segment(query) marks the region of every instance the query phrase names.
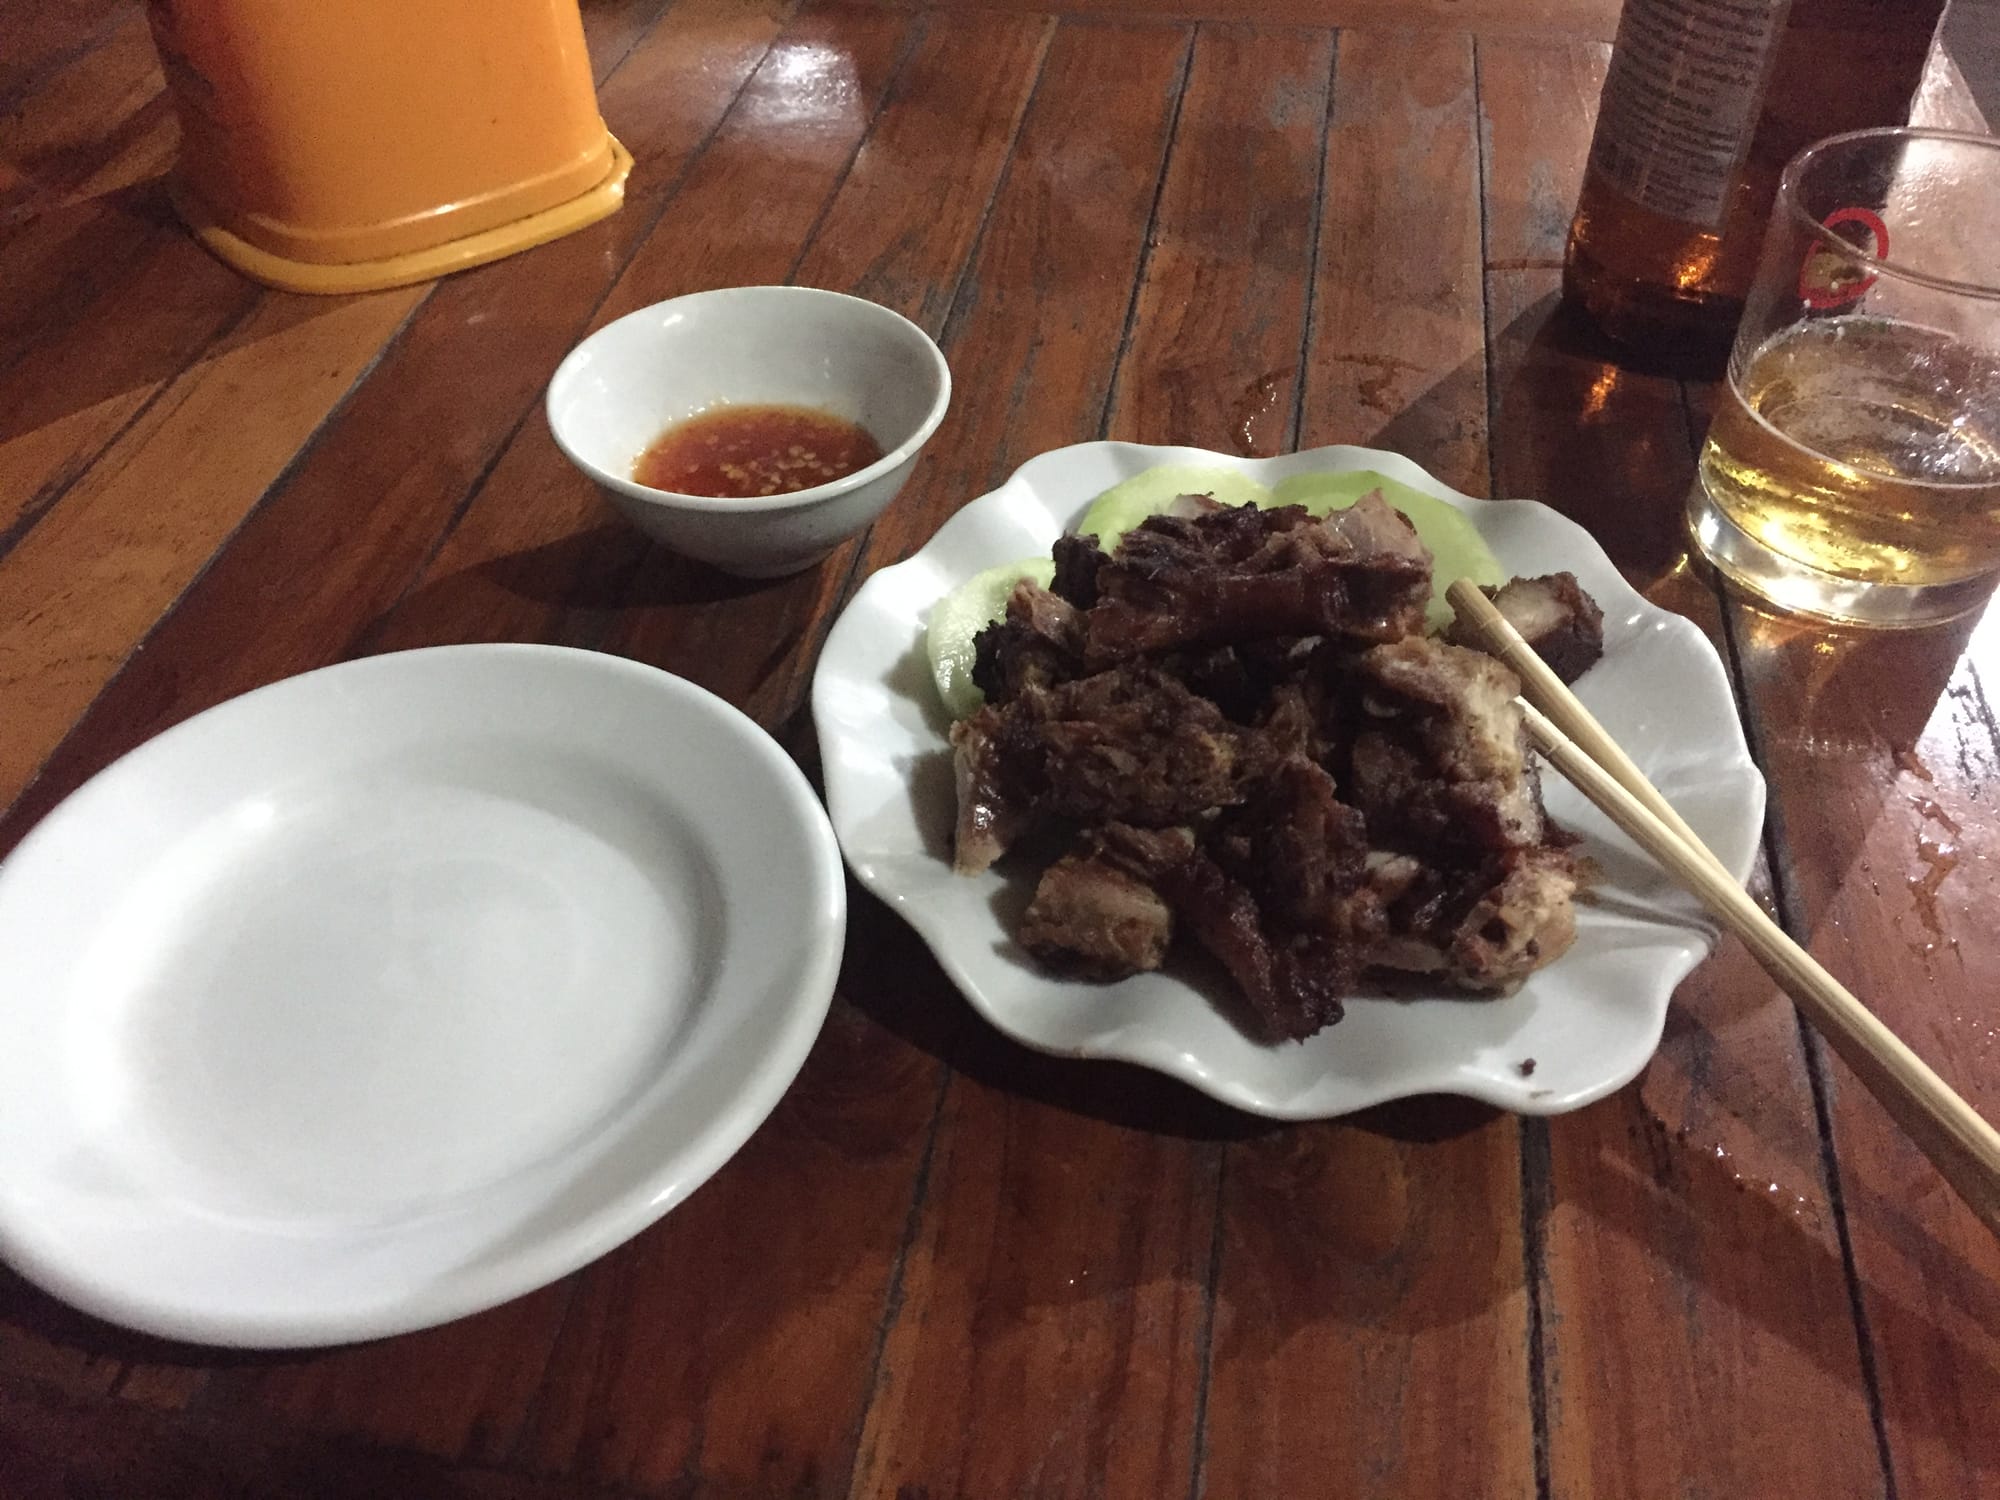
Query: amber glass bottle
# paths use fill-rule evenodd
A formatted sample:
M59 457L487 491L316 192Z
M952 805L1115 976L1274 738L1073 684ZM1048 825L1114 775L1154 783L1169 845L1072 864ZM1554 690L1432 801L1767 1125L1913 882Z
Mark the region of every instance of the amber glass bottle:
M1905 122L1946 0L1625 0L1565 261L1564 291L1609 337L1693 368L1719 370L1739 319L1782 167L1805 144L1842 131Z

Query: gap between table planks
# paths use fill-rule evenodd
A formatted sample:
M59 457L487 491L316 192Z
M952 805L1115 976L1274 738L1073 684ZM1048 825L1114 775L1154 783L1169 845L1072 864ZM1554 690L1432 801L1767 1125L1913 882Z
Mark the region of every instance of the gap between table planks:
M188 711L295 670L297 643L280 630L258 637L258 650L182 674L178 682L124 672L140 639L154 652L179 631L230 630L283 600L287 614L309 619L303 598L317 588L366 617L378 579L347 576L372 515L409 546L426 546L501 438L481 421L496 406L520 414L665 203L681 166L701 144L778 29L780 4L682 0L610 74L600 96L608 119L648 161L632 178L624 211L537 252L427 287L332 300L258 292L244 326L177 379L0 561L0 590L14 607L0 622L0 683L12 710L0 748L0 802L16 801L13 818L0 821L0 845L17 838L24 810L52 788L46 774L25 803L15 799L53 750L92 722L121 725L126 748ZM286 554L297 573L248 594L228 594L266 548ZM263 422L242 425L233 416L252 391L271 408ZM435 517L411 499L430 485L450 490ZM226 678L204 693L203 669Z
M1659 1053L1638 1084L1592 1110L1528 1126L1528 1210L1536 1254L1536 1363L1543 1372L1549 1494L1583 1496L1656 1483L1659 1493L1881 1493L1871 1387L1856 1342L1837 1219L1821 1175L1821 1141L1793 1009L1732 940L1679 987ZM1605 48L1512 39L1480 43L1481 96L1486 119L1489 328L1494 371L1497 493L1538 495L1620 545L1616 559L1654 599L1695 619L1735 667L1717 595L1686 567L1678 517L1694 458L1676 382L1612 365L1589 337L1553 311L1563 236L1577 189ZM1770 1441L1770 1433L1814 1430L1810 1448ZM1630 507L1644 508L1646 524L1630 525Z
M724 0L683 0L676 15L653 29L629 58L619 52L601 99L614 122L640 149L649 149L656 173L691 152L705 137L778 30L777 12L770 7L736 5ZM141 527L156 488L181 499L185 512L144 522L135 558L146 574L113 576L138 593L146 583L179 588L189 569L207 566L208 555L189 536L229 537L242 510L259 502L293 454L273 454L268 472L245 471L233 450L234 431L224 421L240 397L209 391L198 380L185 407L202 401L208 409L190 433L179 432L170 417L158 429L184 446L152 462L148 485L126 491L116 475L104 486L115 516L128 526ZM173 601L171 592L137 604L116 589L77 593L76 583L57 580L81 612L73 619L24 614L9 567L21 554L0 559L0 577L10 608L0 627L30 641L35 630L84 632L85 662L53 664L88 685L84 670L94 665L101 679L113 676L147 626L156 645L163 625L155 626L152 615ZM561 249L586 268L610 255L615 263L629 252L649 222L647 207L669 184L641 177L624 212L542 253L539 274L526 257L503 262L473 278L454 279L445 306L469 318L482 312L478 294L496 295L500 306L518 305L543 276L561 270ZM0 741L0 762L31 766L59 742L73 740L61 711L39 720L23 709L23 694L12 693ZM29 1364L37 1375L96 1385L117 1377L117 1372L41 1338L0 1345L0 1369ZM316 300L253 292L265 305L335 320L368 299ZM177 700L176 678L193 687L168 652L166 678L149 690L163 715L178 720L195 705ZM90 749L67 785L72 787L93 769L168 721L164 716L115 747ZM380 344L364 330L352 343L333 354L365 371ZM0 819L0 847L10 847L38 815L16 804L11 819ZM324 516L341 512L338 487L302 528L302 540L325 536ZM240 484L215 494L216 476L199 462L210 454L233 465ZM97 569L108 566L102 549L85 534L79 544ZM215 692L214 702L267 680L253 675ZM261 595L250 602L239 624L262 620L268 610ZM267 350L264 380L285 366L277 351ZM0 655L0 677L31 664ZM562 347L560 334L547 340L542 356L551 363ZM19 779L0 782L0 802L18 790ZM708 52L702 57L683 43L698 35ZM579 288L589 285L572 274L556 283ZM608 7L612 18L624 18L630 7ZM114 703L111 721L129 709ZM301 668L279 664L274 675ZM255 383L257 366L241 377ZM16 1283L9 1290L28 1297Z
M1565 1431L1571 1439L1593 1445L1592 1451L1615 1456L1625 1447L1641 1453L1648 1441L1658 1442L1667 1437L1680 1436L1684 1441L1688 1433L1683 1429L1676 1433L1670 1432L1663 1426L1653 1429L1650 1440L1643 1432L1636 1438L1620 1430L1620 1414L1614 1406L1601 1414L1604 1420L1589 1425L1586 1430L1580 1432L1572 1414L1579 1393L1574 1387L1590 1373L1592 1368L1587 1357L1583 1360L1581 1370L1573 1371L1565 1378L1565 1361L1571 1353L1569 1332L1544 1328L1544 1350L1544 1358L1550 1361L1551 1379L1562 1383L1552 1388L1550 1408L1554 1425L1549 1442L1556 1476L1580 1476L1591 1472L1587 1463L1571 1468L1564 1468ZM1539 284L1521 273L1495 268L1488 277L1489 290L1493 291L1495 312L1492 321L1496 332L1504 326L1514 327L1516 319L1510 315L1503 326L1499 314L1502 309L1521 313L1522 341L1528 346L1516 352L1523 366L1540 362L1539 369L1560 371L1561 378L1577 381L1579 390L1591 390L1605 377L1607 367L1575 352L1557 347L1546 341L1538 347L1533 340L1533 334L1541 330L1536 325L1537 309L1544 309L1548 282L1545 275ZM1611 411L1625 409L1639 419L1657 428L1663 428L1664 419L1659 414L1659 403L1666 398L1655 383L1650 383L1639 377L1628 378L1612 373L1604 400ZM1497 472L1534 478L1538 467L1542 469L1541 480L1545 491L1553 496L1562 479L1553 461L1554 449L1538 450L1528 444L1525 456L1510 459L1497 455L1494 460ZM1624 1205L1628 1215L1622 1220L1614 1218L1610 1221L1621 1225L1621 1230L1609 1238L1613 1243L1626 1236L1641 1238L1636 1219L1649 1235L1655 1227L1650 1222L1650 1216L1664 1213L1670 1218L1685 1207L1677 1204L1662 1208L1652 1184L1642 1183L1644 1201L1634 1210L1630 1203ZM1538 1196L1542 1207L1555 1221L1554 1241L1551 1251L1553 1258L1560 1264L1567 1241L1561 1222L1561 1215L1568 1202L1552 1203L1553 1183L1546 1179L1539 1184L1531 1183L1531 1209ZM1570 1304L1558 1266L1547 1278L1549 1286L1544 1289L1544 1323L1552 1323L1555 1308ZM776 688L769 688L771 675L753 673L749 674L752 684L765 683L770 694L768 701L778 710L796 702L796 695L802 676L795 682L778 684ZM1726 1321L1733 1312L1740 1322L1745 1316L1743 1308L1731 1306L1726 1300L1721 1309L1703 1309L1701 1333L1712 1333L1711 1321L1719 1316ZM1623 1275L1646 1269L1647 1262L1642 1260L1638 1265L1613 1265L1613 1276L1605 1278L1607 1293L1617 1293L1624 1287ZM1572 1122L1566 1121L1551 1129L1554 1162L1562 1162L1566 1136ZM1578 1237L1587 1240L1594 1253L1602 1253L1608 1238L1601 1229L1590 1230L1588 1235L1583 1232L1591 1227L1584 1224L1578 1231ZM1730 1469L1729 1464L1734 1461L1726 1447L1713 1461L1718 1481L1740 1471ZM1683 446L1677 458L1668 453L1664 463L1667 472L1685 474L1686 452L1683 438ZM1705 1076L1715 1059L1699 1055L1689 1067L1690 1080ZM1505 403L1506 380L1496 377L1494 401L1502 413L1509 410ZM1751 1341L1750 1350L1752 1354L1764 1352L1758 1348L1759 1328L1747 1325L1738 1333ZM1603 1169L1591 1161L1587 1152L1581 1156L1590 1170L1577 1173L1578 1181L1587 1186L1591 1181L1591 1173ZM976 278L969 280L960 300L963 307L967 299L982 294L982 289ZM1436 1148L1424 1148L1413 1165L1420 1172L1429 1170L1429 1156ZM1600 478L1622 478L1614 467L1599 463L1593 472ZM1066 1069L1058 1065L1049 1065L1049 1070L1058 1076L1065 1091L1076 1086L1069 1083ZM1747 1085L1738 1085L1740 1097L1727 1099L1727 1104L1739 1104L1748 1099L1754 1103L1752 1092ZM1510 257L1502 255L1494 245L1488 245L1488 260L1498 268ZM1807 1260L1813 1283L1816 1287L1825 1276L1817 1261ZM666 564L661 574L663 585L686 581L676 578L672 564ZM997 237L1003 225L996 206L996 215L985 245ZM799 670L810 658L810 650L796 651L791 659ZM1330 1137L1353 1133L1352 1127L1329 1126L1323 1132ZM897 931L883 935L883 941L892 944L901 941L907 949L907 939ZM1738 1057L1738 1041L1733 1033L1726 1045L1731 1060ZM1537 1151L1530 1150L1530 1175L1553 1164L1536 1165ZM1785 1334L1795 1330L1780 1326L1775 1348L1786 1348ZM1286 1193L1277 1193L1269 1207L1273 1211L1284 1206ZM1252 373L1246 391L1257 390L1257 377L1269 372L1260 370ZM1210 1392L1211 1410L1222 1409L1216 1403L1221 1388L1219 1384ZM1579 1126L1594 1114L1610 1110L1608 1105L1574 1119ZM1495 1128L1490 1125L1472 1134L1476 1137L1496 1135ZM1536 1231L1541 1234L1550 1234L1550 1218L1545 1218ZM1481 55L1482 66L1494 55L1492 49L1483 47ZM1573 502L1580 487L1572 478L1568 483ZM1489 194L1489 233L1491 223L1498 222ZM1502 376L1508 371L1506 361L1497 357L1497 368ZM1791 1242L1782 1233L1774 1237L1781 1248ZM1651 1398L1656 1392L1643 1391L1632 1394L1639 1399ZM1649 566L1658 562L1658 557L1649 554L1641 560ZM1537 492L1529 483L1522 483L1517 492ZM1607 1361L1614 1360L1618 1351L1600 1351ZM1752 1422L1742 1423L1743 1430L1755 1433L1757 1429ZM1677 1267L1685 1274L1690 1261L1677 1261ZM982 1035L974 1039L980 1045L990 1045L990 1040ZM1851 1424L1845 1421L1837 1424L1841 1433L1847 1432ZM1199 417L1202 413L1190 406L1185 408L1190 416ZM1689 1295L1696 1289L1685 1285L1680 1288L1683 1295ZM1255 1150L1254 1145L1233 1149L1240 1153ZM1615 1474L1620 1472L1616 1464L1626 1461L1618 1458L1609 1472ZM1599 1328L1613 1326L1608 1319L1598 1320ZM1023 441L1033 442L1029 431L1021 434ZM956 496L945 498L944 508L948 509ZM1222 1264L1226 1276L1229 1263L1226 1252ZM1696 1330L1689 1328L1682 1338L1694 1337ZM1781 1165L1793 1165L1792 1159L1787 1157L1779 1161ZM1223 1185L1225 1201L1230 1189L1226 1179ZM975 333L982 324L968 320ZM1779 1062L1784 1061L1784 1049L1778 1046ZM877 544L870 542L870 556L874 555ZM1282 1184L1287 1180L1280 1174L1273 1179ZM1706 1267L1709 1262L1705 1259L1692 1262ZM1345 44L1351 49L1355 39L1350 36ZM1326 242L1334 238L1322 232L1322 241ZM1583 1138L1592 1144L1598 1144L1594 1136ZM1603 1142L1610 1148L1617 1145L1616 1140ZM1670 1047L1682 1039L1669 1037ZM1648 487L1657 488L1660 481L1653 480ZM1027 133L1024 125L1023 148L1027 143ZM1413 1148L1390 1148L1392 1153ZM1505 466L1510 462L1521 466L1510 469ZM1582 1492L1583 1485L1578 1480L1576 1492ZM1666 587L1678 586L1670 578ZM1034 1187L1030 1182L1018 1191ZM1502 297L1512 298L1511 302L1503 303ZM1281 1315L1284 1310L1281 1306L1274 1310ZM1537 450L1546 456L1536 459ZM934 985L936 981L933 975L928 982ZM1047 1135L1048 1127L1043 1126L1042 1133ZM1647 1088L1651 1090L1652 1082L1649 1077ZM1638 1246L1629 1246L1627 1250L1637 1250ZM1543 377L1553 380L1558 377L1550 375ZM973 493L971 487L961 493ZM1690 596L1698 602L1698 593ZM1385 1180L1393 1181L1393 1172ZM894 1003L893 998L880 1003ZM1571 1319L1572 1324L1585 1320ZM1796 1098L1796 1089L1789 1097ZM1752 1145L1758 1138L1752 1135ZM1530 1131L1531 1137L1539 1126ZM1581 1305L1589 1305L1586 1298ZM1531 1229L1538 1228L1531 1222ZM792 674L779 673L784 677Z
M38 243L43 222L64 226L42 253L54 279L35 289L33 305L73 310L41 334L9 326L27 347L0 384L0 585L14 609L0 623L0 690L9 693L11 714L0 747L0 805L13 801L44 757L163 612L283 473L430 292L421 287L347 299L315 299L262 291L219 265L173 224L157 181L87 200L79 217L62 207L30 222L27 239ZM157 79L157 67L133 60L133 22L63 71L65 116L83 118L134 96L133 77ZM618 0L592 9L591 54L609 79L658 10L660 0ZM101 252L116 274L110 292L87 295ZM258 423L231 420L252 391L261 399ZM626 96L615 78L602 96L616 123ZM622 220L643 211L648 185L640 175ZM633 231L624 223L596 234L613 242ZM643 146L655 140L640 120L634 138ZM94 243L100 231L113 236L117 247ZM116 67L94 64L114 52Z

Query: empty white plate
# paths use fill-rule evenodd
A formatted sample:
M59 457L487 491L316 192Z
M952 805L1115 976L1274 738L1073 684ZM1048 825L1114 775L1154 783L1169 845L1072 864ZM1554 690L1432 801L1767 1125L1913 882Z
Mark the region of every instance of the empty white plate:
M1406 1095L1453 1092L1533 1115L1577 1108L1630 1081L1656 1049L1673 987L1711 948L1716 934L1696 905L1558 776L1543 777L1549 812L1581 835L1601 874L1572 950L1507 996L1482 999L1413 985L1397 997L1358 996L1342 1021L1299 1043L1262 1043L1235 1025L1192 968L1169 968L1104 985L1062 978L1037 965L1013 940L1010 921L1034 878L1006 862L974 878L954 875L949 859L955 800L946 722L922 648L930 607L953 587L988 566L1041 554L1110 485L1159 464L1230 468L1267 485L1298 473L1377 470L1464 510L1511 575L1572 570L1605 610L1606 656L1577 684L1577 693L1739 879L1749 870L1760 834L1764 797L1720 658L1693 623L1642 600L1583 529L1535 501L1490 502L1457 494L1399 454L1335 446L1260 461L1190 449L1097 441L1034 457L997 490L966 504L913 558L871 576L830 633L815 677L813 702L833 823L855 876L912 924L974 1007L1015 1040L1055 1054L1125 1060L1169 1074L1246 1111L1282 1119L1333 1116Z
M846 908L838 852L813 789L780 747L738 711L687 682L624 658L539 645L444 647L363 659L273 684L186 721L104 770L47 818L0 868L0 1256L55 1295L99 1316L160 1335L251 1347L333 1343L435 1324L506 1300L567 1273L642 1230L711 1175L766 1117L801 1065L825 1015L841 952Z

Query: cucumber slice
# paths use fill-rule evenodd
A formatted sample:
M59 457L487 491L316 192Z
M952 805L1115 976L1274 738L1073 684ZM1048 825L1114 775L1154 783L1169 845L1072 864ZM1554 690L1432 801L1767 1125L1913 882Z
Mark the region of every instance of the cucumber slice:
M1228 507L1254 504L1261 507L1271 504L1271 493L1265 486L1229 469L1168 464L1144 471L1101 493L1089 508L1075 529L1079 535L1094 535L1103 551L1112 551L1124 533L1148 517L1165 509L1181 494L1206 494Z
M1363 493L1379 488L1385 500L1410 520L1434 556L1434 592L1426 613L1427 626L1435 632L1449 623L1454 615L1444 593L1454 579L1467 576L1479 585L1496 586L1506 580L1500 565L1469 518L1449 503L1371 470L1340 473L1302 474L1281 481L1272 492L1275 505L1302 505L1317 516L1351 506Z
M975 637L984 627L1003 616L1007 599L1017 582L1026 577L1045 587L1053 580L1054 564L1049 556L1001 564L978 573L939 600L932 608L926 628L925 648L940 698L953 720L968 716L983 703L983 695L972 679Z

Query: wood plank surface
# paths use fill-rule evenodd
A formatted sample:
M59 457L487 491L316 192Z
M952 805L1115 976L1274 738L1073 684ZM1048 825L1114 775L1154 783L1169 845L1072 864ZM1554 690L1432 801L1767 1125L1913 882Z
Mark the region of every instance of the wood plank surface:
M0 852L110 758L189 714L265 681L358 654L454 640L547 639L633 655L717 689L814 764L804 706L821 641L851 591L1036 452L1105 435L1258 454L1339 441L1397 448L1463 490L1539 497L1587 525L1651 598L1696 620L1735 670L1773 805L1757 892L1989 1117L2000 1118L1997 773L2000 624L1874 638L1821 630L1726 603L1687 558L1679 513L1710 391L1622 359L1556 306L1556 285L1617 0L942 0L581 0L604 116L639 159L623 213L550 245L429 287L341 300L259 290L201 253L172 219L159 182L177 134L135 0L0 1ZM88 1496L798 1497L1448 1495L1511 1497L2000 1496L2000 1253L1734 943L1681 985L1657 1056L1635 1084L1575 1116L1523 1122L1451 1100L1410 1101L1346 1121L1283 1127L1238 1115L1154 1074L1030 1055L975 1016L902 920L857 889L833 1011L794 1088L738 1156L658 1226L564 1281L447 1327L341 1350L242 1354L173 1345L99 1325L0 1271L0 1500ZM929 329L954 365L955 404L902 495L870 531L797 578L749 584L668 554L617 519L553 446L540 410L547 375L577 337L640 305L707 286L788 280L872 296ZM1919 102L1926 120L1980 128L1942 53Z
M1472 37L1458 33L1362 32L1343 34L1323 179L1325 186L1297 446L1354 443L1405 453L1449 486L1481 496L1489 483L1479 147Z
M1882 1481L1834 1212L1821 1174L1818 1124L1793 1009L1732 940L1677 989L1660 1050L1636 1086L1579 1113L1529 1127L1529 1229L1536 1251L1537 1350L1550 1496L1879 1495ZM1683 393L1675 381L1612 363L1609 350L1556 306L1562 243L1579 184L1604 56L1597 48L1512 41L1480 44L1480 81L1488 147L1486 178L1496 494L1537 496L1587 525L1655 601L1695 619L1728 662L1732 649L1715 595L1688 566L1679 516L1694 463ZM1811 1445L1771 1441L1771 1433L1813 1430Z
M91 471L102 491L70 494L0 564L0 589L30 606L7 619L0 678L16 705L0 745L0 803L12 799L71 722L89 706L63 757L12 821L0 825L0 847L91 769L178 719L248 688L338 657L343 644L403 590L467 490L538 400L543 382L663 206L679 168L706 139L780 28L779 5L685 0L627 57L601 95L608 118L649 162L630 182L625 210L568 238L436 285L343 301L276 295L259 302L260 317L301 339L343 317L369 322L357 336L332 341L338 361L297 364L263 337L246 341L244 361L140 436L153 469L101 463ZM250 389L264 391L272 368L320 377L323 395L299 402L286 449L276 420L257 424L268 449L250 453L230 416ZM362 368L371 376L324 431L314 427ZM173 603L134 665L103 690L148 626ZM425 310L371 367L383 339L419 301ZM225 537L231 546L182 594ZM107 550L97 526L130 539ZM77 519L90 498L93 523Z
M0 19L5 28L6 47L0 49L0 111L11 111L43 85L50 74L100 40L104 31L128 21L136 10L130 0L11 0Z
M0 225L10 224L71 198L121 155L157 139L156 124L170 113L164 93L164 82L145 19L135 10L128 10L103 38L67 63L15 109L0 117Z
M1529 1496L1535 1494L1517 1122L1463 1102L1424 1099L1344 1121L1270 1129L1227 1148L1222 1177L1214 1350L1207 1399L1202 1493L1223 1497L1288 1494ZM1450 483L1478 493L1488 484L1477 133L1472 38L1460 34L1342 34L1328 141L1299 447L1326 441L1376 442L1402 451Z
M1125 1069L1033 1059L976 1023L963 1036L938 1133L928 1185L851 1492L857 1498L937 1485L946 1493L1151 1496L1184 1490L1194 1469L1198 1401L1206 1347L1215 1212L1213 1132L1242 1128L1221 1111L1201 1112L1175 1088ZM1198 442L1230 428L1261 446L1287 443L1292 425L1291 370L1304 317L1331 53L1324 35L1204 27L1197 31L1178 117L1204 126L1175 134L1149 238L1132 335L1119 362L1107 427L1114 436ZM1068 278L1107 248L1127 262L1138 246L1042 238L1034 242L1060 258L1041 274ZM1114 353L1122 307L1103 299L1078 352ZM1153 154L1143 133L1124 150L1118 179L1140 201ZM1013 178L999 208L998 234L1015 236L1036 183ZM1133 79L1137 99L1120 114L1155 129L1161 79ZM1044 96L1042 120L1064 139L1078 114L1074 97ZM1050 435L1072 433L1090 413L1035 400ZM1018 461L1042 446L1016 417L1007 451ZM1179 60L1161 37L1152 61L1161 72ZM1067 95L1079 79L1070 72L1051 79ZM996 1409L1012 1414L1005 1427L982 1419ZM1054 159L1053 140L1029 159Z
M1202 446L1256 457L1286 450L1295 432L1299 368L1315 249L1332 58L1329 39L1320 34L1209 26L1199 29L1183 107L1186 129L1176 135L1105 432L1108 438Z
M1795 935L1989 1120L2000 1119L1999 1024L1991 997L2000 989L2000 945L1991 916L2000 908L2000 839L1990 810L2000 747L1991 705L2000 634L1990 622L1886 636L1822 631L1743 607L1735 612L1755 730L1772 782L1774 814L1785 835L1784 916ZM2000 1432L1990 1418L2000 1383L2000 1245L1955 1197L1840 1062L1815 1043L1815 1064L1826 1079L1841 1189L1897 1494L2000 1496Z
M1225 0L1013 0L942 0L941 10L997 8L1100 17L1148 18L1186 22L1225 21L1274 27L1294 26L1392 30L1421 30L1442 27L1500 35L1539 34L1581 36L1608 41L1614 33L1619 12L1618 0ZM922 0L873 0L877 3L908 5Z
M783 1107L721 1176L655 1231L578 1277L526 1427L489 1419L473 1433L473 1455L509 1456L537 1471L651 1489L683 1474L744 1492L839 1493L871 1376L881 1316L936 1095L937 1063L843 1002ZM995 178L1038 63L1044 23L1002 17L956 35L922 29L887 11L809 13L781 37L598 316L703 284L697 278L779 281L817 221L816 257L830 269L850 253L858 275L880 265L886 239L914 285L946 281L965 257L979 217L938 218L926 195L884 190L882 183L935 151L960 164L986 159ZM528 510L560 526L563 512L535 506L537 476L520 437L475 499L467 519ZM480 595L419 590L391 623L394 630L481 628ZM339 1406L310 1367L293 1380L256 1383L302 1421ZM358 1366L339 1379L338 1391L372 1438L385 1435L368 1371ZM993 102L940 127L942 101L985 92ZM867 175L847 168L869 123L881 161ZM791 1211L829 1181L843 1184L839 1200L804 1216ZM768 218L746 223L741 209L764 189L775 204ZM817 68L828 75L807 92L818 112L800 107L800 80ZM856 244L828 245L844 223L863 227ZM558 634L584 622L543 618Z

